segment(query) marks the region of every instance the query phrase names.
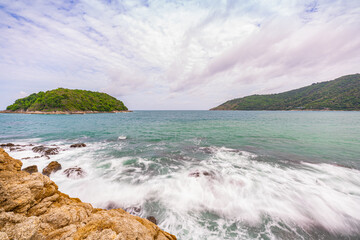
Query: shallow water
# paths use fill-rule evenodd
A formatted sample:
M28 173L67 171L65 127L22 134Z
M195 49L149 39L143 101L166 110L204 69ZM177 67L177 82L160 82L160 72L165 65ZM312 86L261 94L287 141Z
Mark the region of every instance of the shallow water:
M47 159L43 157L23 160L24 167L35 164L41 169L54 160L61 162L63 169L79 166L87 173L84 178L67 178L62 170L50 176L59 186L60 190L102 208L121 207L141 217L155 216L160 227L182 239L360 239L360 112L295 112L239 111L235 112L219 111L136 111L132 113L82 115L34 115L0 114L0 143L34 144L60 147L60 153ZM31 151L32 146L27 146L18 151L13 151L9 154L16 158L32 157L40 155ZM69 145L83 141L88 147L73 149Z

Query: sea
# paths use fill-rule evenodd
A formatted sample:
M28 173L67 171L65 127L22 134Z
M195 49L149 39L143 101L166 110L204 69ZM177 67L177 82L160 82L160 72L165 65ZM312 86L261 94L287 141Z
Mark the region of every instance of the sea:
M133 214L146 218L154 216L159 227L183 240L200 239L360 239L360 112L332 111L136 111L128 113L117 113L73 115L46 115L0 114L0 143L13 143L21 146L13 149L5 148L12 157L22 160L24 166L37 165L40 171L52 161L58 161L63 169L49 176L61 191L99 208L122 208ZM33 147L40 145L59 149L59 154L46 156L31 151ZM75 167L80 168L83 174L68 177L64 170ZM87 147L71 148L74 143L85 143Z

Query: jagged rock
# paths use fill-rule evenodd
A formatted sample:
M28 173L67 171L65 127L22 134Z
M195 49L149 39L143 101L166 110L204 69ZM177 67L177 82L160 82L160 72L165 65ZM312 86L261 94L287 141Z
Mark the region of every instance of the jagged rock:
M64 169L64 174L69 178L75 179L85 177L86 175L86 173L82 168L78 167L71 167L73 168L69 168L65 170Z
M45 155L55 155L59 153L59 148L55 147L57 148L53 148L42 146L37 146L32 148L32 151L36 153L41 153Z
M148 216L147 219L152 222L152 223L157 224L157 221L155 217L153 216Z
M20 170L22 165L21 161L13 159L2 149L0 149L0 239L52 239L56 240L65 239L72 239L76 240L85 239L91 240L94 239L139 239L176 240L175 236L163 231L157 226L148 220L132 215L121 209L106 210L93 208L90 204L84 203L76 198L71 198L67 195L58 191L57 185L46 176L39 173L30 174Z
M35 172L38 172L38 169L36 165L31 165L33 166L29 166L21 170L24 171L25 171L31 174Z
M43 169L42 173L47 176L51 176L49 175L54 172L54 173L58 171L59 170L61 170L61 163L60 165L57 161L53 161L51 162Z
M82 143L76 143L78 144L73 144L69 147L73 148L77 148L86 147L86 144Z

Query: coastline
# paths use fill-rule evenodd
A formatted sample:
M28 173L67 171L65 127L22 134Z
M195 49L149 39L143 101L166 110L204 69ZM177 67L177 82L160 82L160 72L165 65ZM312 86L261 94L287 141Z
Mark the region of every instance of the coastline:
M242 110L234 109L210 109L207 111L290 111L299 111L297 112L305 111L303 112L312 111L330 112L355 112L360 111L360 109L345 110L345 109L336 110L332 109L287 109L289 110L281 109L272 110L266 109L240 109Z
M175 236L162 230L155 224L149 220L132 215L121 208L107 210L92 207L91 204L82 202L79 198L72 198L58 190L58 186L48 177L36 171L31 173L22 170L22 162L9 156L5 150L0 147L0 239L116 239L143 239L176 240Z
M68 115L75 114L89 114L108 113L125 113L134 112L130 110L118 111L103 112L97 111L51 111L47 112L39 111L16 111L6 110L2 110L0 113L5 113L24 114L38 114L55 115L64 114Z

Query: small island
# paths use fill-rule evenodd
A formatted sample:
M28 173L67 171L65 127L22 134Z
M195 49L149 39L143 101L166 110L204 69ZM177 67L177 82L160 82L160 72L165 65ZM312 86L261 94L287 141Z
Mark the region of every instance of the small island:
M123 102L105 93L96 92L74 89L76 90L61 88L50 90L50 91L34 93L27 97L16 100L15 103L7 107L6 111L1 111L1 113L12 113L35 114L75 114L98 113L130 112Z
M334 80L318 83L314 83L309 86L281 93L277 94L257 95L246 96L246 97L230 100L210 110L323 110L321 111L327 110L360 111L360 74L354 74L352 75L343 76Z

